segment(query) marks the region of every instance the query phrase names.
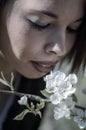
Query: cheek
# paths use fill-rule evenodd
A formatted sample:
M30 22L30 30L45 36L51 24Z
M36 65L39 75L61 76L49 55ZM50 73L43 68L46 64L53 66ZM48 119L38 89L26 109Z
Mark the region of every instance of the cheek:
M19 32L18 30L14 31L16 33L11 33L10 31L10 44L12 48L12 50L16 58L20 60L24 60L23 61L37 56L38 54L39 53L43 51L43 44L41 43L44 43L44 39L43 36L40 35L33 31L29 30L28 31L22 28L22 29L21 33L17 33Z
M9 20L11 21L9 22L7 27L8 31L8 34L10 42L10 46L12 51L15 56L19 59L21 58L25 50L28 46L27 41L26 43L27 39L25 32L26 34L26 28L22 22L18 23L20 22L14 22L13 20Z
M10 21L8 25L8 31L10 42L10 43L13 53L17 59L21 59L19 60L24 59L22 60L29 58L29 59L38 56L36 55L41 55L39 54L43 53L43 47L45 43L46 39L46 34L42 32L40 32L36 30L29 26L31 25L27 24L29 23L25 21L25 19L16 18L16 20L11 18L10 17Z
M67 40L66 45L66 49L68 53L73 47L75 42L76 36L75 34L70 36L69 37Z

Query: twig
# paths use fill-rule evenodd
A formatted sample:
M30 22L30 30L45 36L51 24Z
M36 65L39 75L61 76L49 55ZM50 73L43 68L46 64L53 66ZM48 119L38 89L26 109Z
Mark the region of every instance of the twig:
M30 94L27 94L14 91L1 90L0 89L0 93L4 93L12 95L15 95L20 97L26 95L29 99L39 101L43 101L49 103L51 102L49 101L51 100L42 98L39 96L34 95Z
M81 106L77 105L74 106L79 109L86 110L86 107Z

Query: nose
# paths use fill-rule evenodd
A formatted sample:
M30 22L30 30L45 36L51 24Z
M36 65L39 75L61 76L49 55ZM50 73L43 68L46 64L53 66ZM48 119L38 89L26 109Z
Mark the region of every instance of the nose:
M66 52L66 36L65 31L60 31L58 32L54 34L56 35L49 36L50 38L50 42L46 43L45 48L46 53L51 54L57 55L60 56L64 56Z

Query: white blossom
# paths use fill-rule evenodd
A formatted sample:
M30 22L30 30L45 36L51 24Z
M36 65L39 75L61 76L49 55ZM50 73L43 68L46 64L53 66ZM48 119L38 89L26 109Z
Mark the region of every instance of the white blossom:
M67 99L66 98L74 93L75 93L76 89L77 88L72 87L72 83L74 83L73 79L75 78L72 78L76 76L73 74L69 76L68 77L68 78L65 77L67 76L63 73L59 71L55 72L52 72L44 78L44 81L46 81L46 89L45 90L50 93L54 94L56 94L51 96L51 102L53 98L54 100L56 96L57 98L57 103L59 100L60 102L59 98L62 99L60 98L63 97L63 99ZM58 94L59 95L61 96L58 98ZM57 97L56 95L57 93Z
M67 78L66 79L72 84L76 84L78 80L76 75L74 74L69 74Z
M52 93L56 92L57 89L56 82L51 80L49 81L47 81L46 84L46 91L50 93Z
M57 87L60 86L61 83L64 82L65 76L65 74L59 71L55 72L52 72L48 75L45 77L44 76L44 80L46 83L46 91L50 93L55 93L57 91Z
M21 100L18 100L18 102L20 105L24 105L27 104L27 96L24 95L24 96L19 99Z
M66 77L65 73L58 71L54 72L52 72L48 75L45 77L44 76L44 80L46 83L47 85L47 82L51 83L51 87L52 85L52 83L55 87L58 86L59 86L60 82L64 81L65 77Z
M69 97L69 98L61 102L55 107L54 112L54 118L57 120L63 117L67 118L68 119L72 118L71 117L71 110L75 109L74 108L75 103L72 99L72 97Z
M54 94L53 93L50 97L50 102L51 100L52 104L56 105L61 102L62 98L63 100L62 94L61 96L58 92Z
M60 120L59 119L64 117L65 113L65 111L61 111L63 110L57 107L55 107L54 112L54 117L56 120Z
M69 82L65 83L67 82L63 83L60 87L58 87L55 93L50 96L50 100L52 103L53 104L57 104L61 102L62 100L67 99L67 97L72 95L74 92L75 94L76 88L72 87L73 86L67 83Z
M63 117L68 118L66 119L70 119L73 115L74 113L73 111L75 107L75 102L73 100L72 95L75 93L76 89L76 88L72 86L77 83L78 80L76 75L74 74L70 74L66 77L65 73L58 71L56 72L52 72L48 75L45 77L44 78L45 83L46 81L46 86L45 90L49 93L50 93L51 97L50 95L50 100L52 104L56 105L55 109L54 110L54 118L57 120ZM84 128L86 127L86 123L85 120L82 119L84 119L83 116L79 115L80 113L78 115L78 111L77 114L74 118L74 121L77 122L80 128Z
M86 127L86 110L78 109L76 109L76 116L74 116L74 120L77 124L78 123L79 128L82 129Z
M63 117L67 118L68 119L72 118L69 116L71 115L70 110L66 104L64 103L66 102L61 102L61 103L56 106L58 107L55 107L54 112L54 118L57 120Z
M70 97L74 92L75 94L76 88L72 87L71 83L69 82L62 82L62 83L57 92L58 93L64 98L62 99L66 99L69 95Z
M73 101L72 97L68 97L65 101L65 103L68 107L69 109L73 110L75 106L75 102Z

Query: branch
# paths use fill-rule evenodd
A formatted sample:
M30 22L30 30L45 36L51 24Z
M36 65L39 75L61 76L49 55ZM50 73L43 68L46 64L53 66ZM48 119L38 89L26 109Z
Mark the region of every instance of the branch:
M86 107L81 106L77 105L74 106L79 109L86 110Z
M23 93L14 91L0 90L0 93L4 93L17 96L21 97L25 95L30 99L33 100L39 101L43 101L47 103L51 103L49 99L45 99L40 97L41 96L38 96L30 94ZM81 106L77 105L74 106L79 109L86 110L86 107Z
M0 93L4 93L12 95L15 95L20 97L26 95L29 99L39 101L43 101L49 103L51 102L49 101L51 100L42 98L39 96L34 95L30 94L27 94L14 91L1 90L0 89Z

